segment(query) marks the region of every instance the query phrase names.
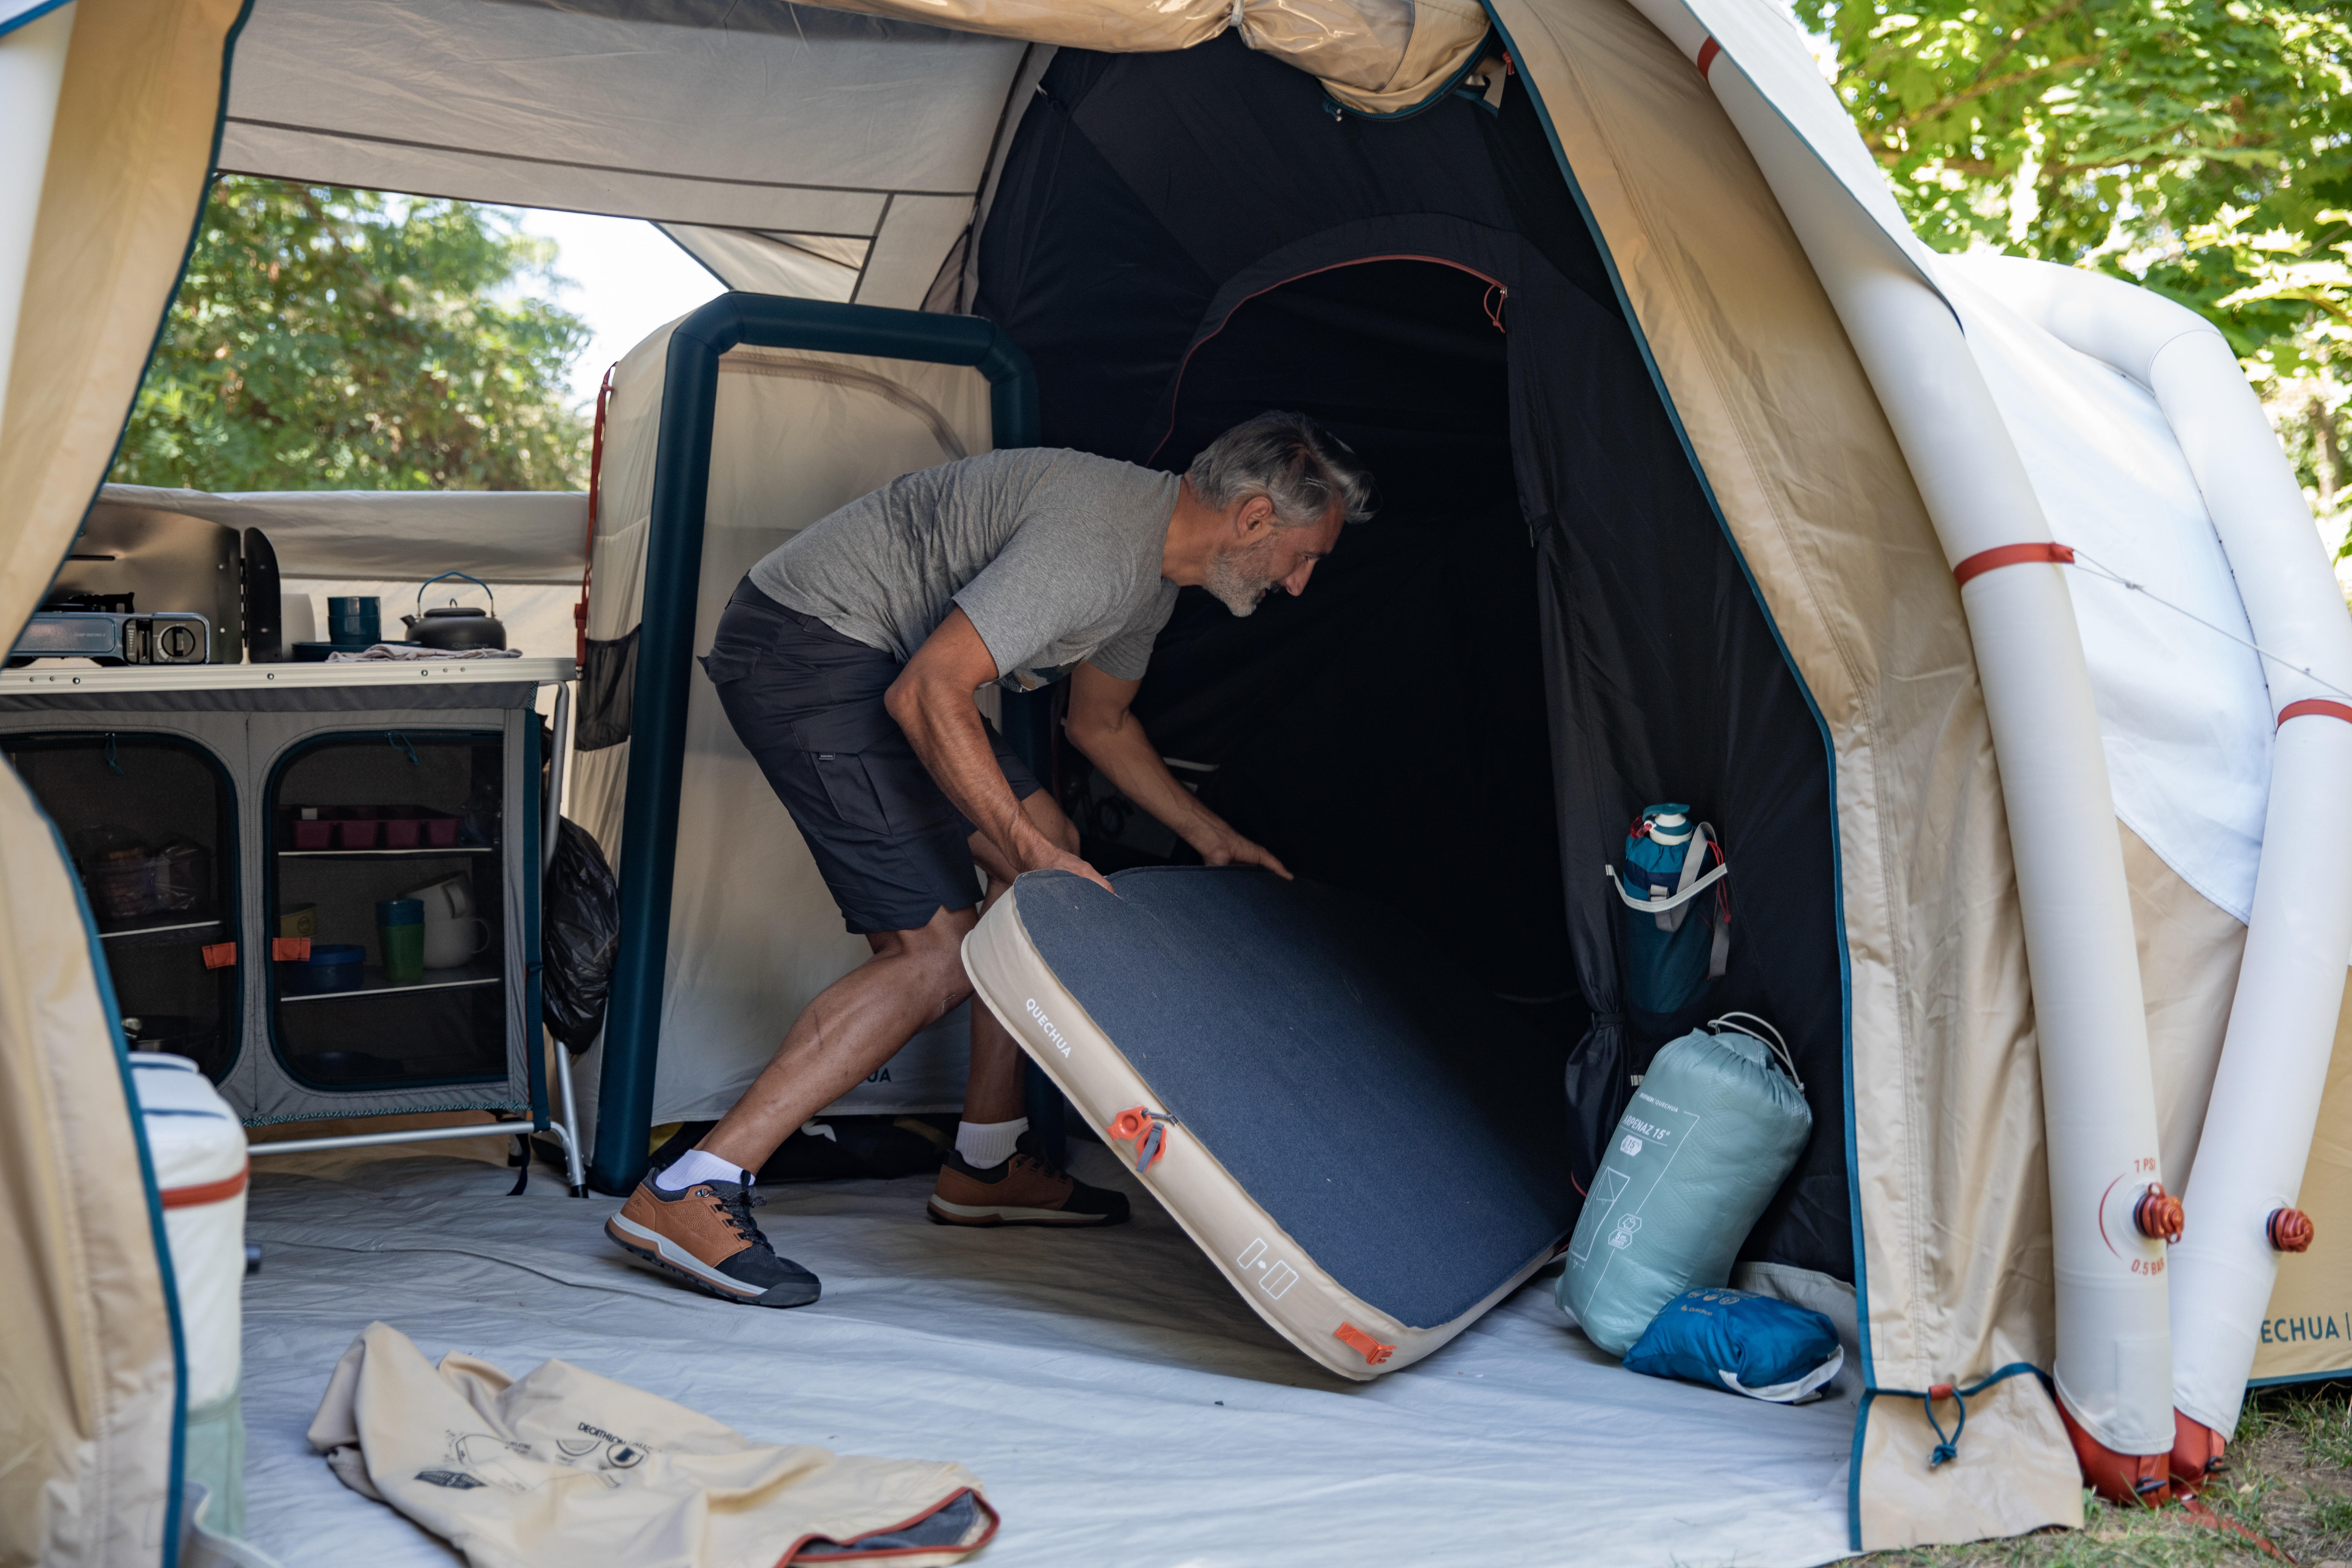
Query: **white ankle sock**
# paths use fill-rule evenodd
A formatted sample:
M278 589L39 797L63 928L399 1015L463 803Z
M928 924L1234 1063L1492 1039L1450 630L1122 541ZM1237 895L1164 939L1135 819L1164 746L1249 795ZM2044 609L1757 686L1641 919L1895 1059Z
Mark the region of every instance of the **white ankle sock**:
M689 1151L654 1177L657 1190L671 1193L680 1192L698 1182L715 1180L750 1184L754 1177L734 1164L697 1147Z
M967 1164L982 1169L991 1168L1006 1161L1014 1151L1020 1136L1030 1129L1028 1119L1024 1117L1002 1122L980 1123L960 1120L956 1140L956 1152Z

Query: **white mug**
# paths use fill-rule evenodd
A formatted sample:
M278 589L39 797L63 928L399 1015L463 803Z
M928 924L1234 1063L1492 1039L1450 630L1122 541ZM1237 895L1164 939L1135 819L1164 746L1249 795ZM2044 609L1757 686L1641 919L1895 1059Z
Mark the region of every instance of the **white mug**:
M428 917L424 925L424 969L444 969L462 966L487 950L492 939L488 921L478 917L436 919ZM480 927L478 942L475 941L472 927Z
M419 900L425 904L425 917L428 924L437 921L458 921L473 914L469 874L458 872L436 882L409 889L400 896Z

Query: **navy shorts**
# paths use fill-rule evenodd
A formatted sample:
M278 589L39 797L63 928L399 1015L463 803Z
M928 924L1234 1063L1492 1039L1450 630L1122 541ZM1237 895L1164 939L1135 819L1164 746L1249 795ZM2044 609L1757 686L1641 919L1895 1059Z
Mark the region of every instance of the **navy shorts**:
M922 929L941 909L962 910L979 902L979 880L968 840L975 829L941 792L884 705L884 696L902 668L898 659L773 601L747 579L739 586L718 623L711 651L701 659L733 729L792 816L853 934ZM991 727L993 752L1017 799L1041 787L1027 767Z

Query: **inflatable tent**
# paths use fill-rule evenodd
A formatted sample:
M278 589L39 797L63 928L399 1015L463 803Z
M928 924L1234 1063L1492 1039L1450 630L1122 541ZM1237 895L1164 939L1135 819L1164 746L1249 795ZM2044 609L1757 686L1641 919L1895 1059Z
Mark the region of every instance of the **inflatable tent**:
M1570 1112L1605 1100L1658 1041L1622 998L1602 860L1643 803L1692 797L1731 848L1738 933L1721 995L1777 1018L1797 1047L1822 1132L1748 1244L1749 1279L1786 1293L1851 1301L1863 1386L1845 1489L1852 1546L1962 1539L2080 1520L2074 1461L2112 1490L2160 1489L2172 1449L2228 1430L2273 1312L2269 1216L2298 1202L2352 950L2351 851L2326 791L2351 761L2352 630L2294 487L2218 333L2159 299L2063 268L1931 256L1911 236L1799 37L1776 13L1730 0L1552 0L1338 8L1319 26L1279 6L921 13L958 30L806 7L190 1L154 12L83 0L5 35L15 108L53 151L0 193L0 341L15 337L0 447L8 613L34 605L96 489L212 168L653 218L741 290L644 344L616 369L594 510L577 805L619 863L634 943L600 1058L596 1182L625 1189L643 1165L646 1125L723 1102L766 1047L740 1020L773 1017L850 963L810 870L686 664L736 573L783 535L909 466L1032 438L1173 465L1231 417L1271 403L1304 406L1363 441L1389 500L1290 616L1173 622L1144 703L1155 736L1237 813L1297 837L1327 879L1362 883L1563 1036ZM32 808L10 781L5 950L52 977L53 1004L7 987L16 1226L59 1333L14 1352L54 1413L44 1485L172 1505L173 1317L134 1184L61 1182L58 1171L139 1168L89 958L31 916L60 880ZM173 1534L100 1508L47 1516L73 1560L131 1560ZM1468 853L1388 846L1379 826L1443 791ZM2188 1199L2188 1232L2170 1252L2147 1216L2158 1184ZM1937 1409L1958 1391L1969 1426L1958 1462L1937 1465ZM1087 796L1097 844L1160 854ZM999 715L1051 762L1050 712ZM111 1397L99 1412L62 1391L93 1378Z

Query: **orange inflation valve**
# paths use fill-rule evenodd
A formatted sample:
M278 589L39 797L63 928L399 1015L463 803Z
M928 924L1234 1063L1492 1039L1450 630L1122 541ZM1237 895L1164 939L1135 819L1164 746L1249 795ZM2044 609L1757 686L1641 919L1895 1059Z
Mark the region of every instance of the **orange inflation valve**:
M1394 1352L1395 1345L1380 1342L1372 1336L1343 1321L1335 1331L1335 1336L1362 1354L1369 1365L1379 1365L1387 1362Z
M1149 1169L1166 1152L1168 1130L1175 1124L1175 1119L1139 1105L1116 1113L1107 1130L1113 1142L1134 1142L1137 1158L1134 1168L1139 1174Z
M2168 1194L2161 1183L2153 1183L2136 1203L2133 1212L2135 1226L2145 1237L2178 1244L2183 1233L2185 1219L2183 1205L2178 1198Z

